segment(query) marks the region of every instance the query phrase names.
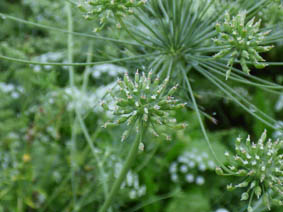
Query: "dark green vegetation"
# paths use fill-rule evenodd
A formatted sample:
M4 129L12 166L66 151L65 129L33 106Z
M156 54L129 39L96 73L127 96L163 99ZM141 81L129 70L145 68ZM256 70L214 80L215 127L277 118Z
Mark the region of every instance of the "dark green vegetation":
M237 176L220 176L215 173L215 168L220 165L225 173L229 175L231 163L224 155L226 151L235 154L235 140L241 136L244 142L249 133L252 141L258 141L263 131L267 129L267 138L283 140L283 76L282 72L283 60L283 10L280 1L272 0L210 0L150 0L145 4L128 4L126 9L118 6L126 1L115 1L118 5L105 12L91 12L93 5L85 11L77 7L77 1L58 0L0 0L0 212L47 211L98 211L109 195L114 182L118 177L137 134L135 128L131 129L127 124L103 128L114 117L100 106L102 101L113 109L117 77L122 78L126 72L135 83L135 74L137 69L146 76L152 71L152 80L159 76L161 84L168 77L168 89L179 84L174 96L181 102L185 102L187 106L173 108L170 114L154 111L159 116L171 116L170 121L189 125L183 130L177 130L162 123L143 135L143 143L123 181L121 188L111 201L110 211L179 212L232 212L247 211L249 201L253 212L267 211L267 205L274 212L282 211L279 205L280 193L264 184L264 189L256 191L252 198L241 194L250 188L238 188L232 192L226 191L227 184L236 185L244 181ZM259 29L261 33L271 30L269 34L249 40L261 41L255 48L265 60L263 69L255 69L262 61L255 52L239 41L236 49L232 40L228 46L219 41L227 39L221 32L233 35L233 23L226 29L217 30L218 24L225 27L225 11L230 14L231 20L246 11L245 23L255 18L254 24L262 19ZM278 150L277 166L271 168L282 182L282 163L279 157L283 148L276 146ZM156 132L166 132L166 136L152 136ZM213 56L231 47L218 58ZM128 132L124 142L120 142L124 132ZM257 194L267 194L265 198L257 198ZM272 49L261 49L261 47L274 45ZM118 10L120 15L111 14ZM245 31L237 28L241 34ZM257 31L250 34L257 36ZM112 95L107 91L112 88ZM123 11L128 15L124 18Z

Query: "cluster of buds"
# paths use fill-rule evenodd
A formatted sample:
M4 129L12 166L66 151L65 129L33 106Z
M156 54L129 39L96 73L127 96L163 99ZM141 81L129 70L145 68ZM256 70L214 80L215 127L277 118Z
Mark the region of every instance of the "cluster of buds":
M99 17L101 26L102 27L94 29L94 31L97 31L102 28L106 20L112 15L117 19L119 19L125 17L125 16L133 13L133 8L139 7L143 5L148 1L146 0L80 0L80 1L77 6L81 11L85 13L84 18L88 20L91 20L97 17ZM117 24L118 28L121 25Z
M260 32L260 28L261 20L256 23L254 18L248 21L245 25L246 13L245 11L240 13L232 19L227 11L225 15L225 20L222 26L218 22L216 25L216 30L219 34L219 38L213 39L216 45L224 48L222 50L213 56L216 58L220 58L224 57L228 55L231 57L229 60L227 65L229 68L226 74L226 79L228 78L231 72L235 60L240 60L240 63L244 72L249 73L250 69L248 68L247 61L252 63L254 67L261 69L267 65L263 62L265 61L258 53L269 51L274 46L265 46L261 45L266 35L270 34L270 31Z
M166 78L161 84L158 76L153 82L152 79L152 72L149 72L147 76L142 72L141 76L137 70L134 81L132 81L126 72L123 80L118 80L119 89L116 93L110 92L115 100L115 107L112 111L114 115L118 118L112 122L108 122L104 124L105 128L109 126L115 126L119 124L125 123L129 126L135 126L137 122L142 122L142 126L150 131L155 137L161 136L170 141L170 136L163 132L159 132L159 125L176 129L182 129L186 127L185 123L177 124L175 119L171 117L170 111L185 107L185 104L181 103L172 96L177 89L177 85L168 90L166 88L170 78ZM128 137L131 127L123 133L122 140L123 141ZM107 110L111 110L104 101L100 104ZM137 131L139 131L138 126L137 124Z
M255 194L258 199L263 195L264 202L266 206L270 209L270 195L271 193L276 196L280 196L273 199L272 198L272 202L279 205L283 206L282 196L283 198L283 186L282 182L283 178L283 154L279 152L282 151L283 144L283 140L279 140L272 142L270 138L266 143L266 131L264 131L257 143L251 142L250 137L246 139L245 145L242 144L241 138L237 138L235 147L236 155L231 155L227 151L225 154L230 164L229 169L235 176L243 177L244 180L240 183L236 185L229 184L227 187L228 190L233 190L237 188L248 188L243 194L242 192L241 200L252 200ZM216 172L221 175L225 175L221 168L217 168ZM251 206L249 202L248 212L252 212L253 211Z

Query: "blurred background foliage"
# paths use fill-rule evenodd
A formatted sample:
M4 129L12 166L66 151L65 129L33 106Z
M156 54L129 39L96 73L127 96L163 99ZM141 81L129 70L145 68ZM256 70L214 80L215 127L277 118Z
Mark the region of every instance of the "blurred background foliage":
M119 169L130 146L120 142L121 128L107 130L100 128L108 117L99 106L99 102L113 81L127 71L134 73L136 68L145 69L145 61L124 62L88 67L89 76L87 90L80 89L86 72L84 67L75 67L75 83L78 88L75 93L70 91L67 67L60 66L27 65L0 60L0 211L95 211L103 202L105 195L115 177L115 170ZM207 164L215 162L203 138L195 112L189 108L175 112L176 118L190 124L184 132L172 133L173 138L171 142L149 137L145 139L145 151L139 154L136 162L112 208L113 211L136 211L153 212L157 211L178 212L244 211L247 203L239 201L240 190L229 194L225 188L230 179L217 176ZM245 137L249 134L254 138L258 137L266 126L245 112L219 91L215 91L214 87L206 80L196 75L193 81L198 81L195 87L196 97L203 110L214 118L205 120L214 149L225 164L224 151L232 149L235 138L239 136ZM40 28L6 19L4 15L0 15L0 54L18 58L46 62L66 62L67 54L67 34ZM67 21L65 1L47 0L0 0L0 12L34 22L67 30ZM86 62L88 56L92 56L93 62L136 55L143 50L138 47L74 35L74 57L76 62ZM277 120L283 120L283 94L279 98L256 88L230 83L231 87L239 92L245 98L250 100L260 109ZM80 11L74 8L73 13L75 32L92 33L96 23L85 21ZM269 67L264 71L251 72L255 75L268 80L283 84L282 67ZM96 160L93 156L78 120L73 117L77 106L82 110L84 122L88 130L91 140L95 142ZM116 28L111 22L101 31L100 35L123 40L129 40L127 33ZM283 61L283 47L279 45L265 56L270 61ZM192 165L181 168L182 156L191 154L195 152L194 160L188 159ZM269 136L275 139L283 135L267 127ZM272 15L273 20L266 16L267 21L282 21L283 15ZM73 153L71 140L75 133L76 145ZM178 165L178 171L171 168L173 163ZM282 208L272 208L274 212L282 211ZM282 14L273 7L269 10ZM270 16L273 12L265 13ZM282 121L277 124L283 125Z

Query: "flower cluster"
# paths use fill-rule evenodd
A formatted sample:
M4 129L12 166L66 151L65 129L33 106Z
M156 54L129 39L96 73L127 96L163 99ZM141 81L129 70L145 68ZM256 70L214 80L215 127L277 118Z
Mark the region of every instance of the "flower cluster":
M224 48L221 51L214 55L215 58L221 58L230 55L230 58L227 65L228 65L229 69L226 74L226 79L228 78L232 69L234 63L238 58L240 61L240 63L244 72L249 73L250 69L248 68L247 61L251 62L256 68L263 68L267 65L262 62L266 61L258 54L260 53L269 51L273 46L263 46L262 43L265 38L271 31L260 32L260 27L261 21L255 22L254 18L245 24L246 14L245 11L239 13L239 14L231 19L231 18L228 12L225 15L225 20L222 26L218 22L216 25L216 30L219 34L219 38L213 39L216 45Z
M145 185L141 185L139 181L139 175L131 170L127 173L127 174L125 179L122 184L121 187L122 190L128 191L128 195L130 199L136 199L145 195L146 193L146 187ZM114 177L117 178L122 168L122 163L118 162L114 164L115 168L115 172Z
M188 152L188 151L179 156L178 159L171 164L169 169L171 176L171 180L174 182L178 182L195 183L198 185L203 185L205 182L204 176L203 178L202 173L208 170L213 170L215 169L215 165L214 161L210 160L208 154L205 152L200 152L196 149L194 148L193 150Z
M91 68L92 76L95 79L103 79L107 78L105 77L106 75L108 79L109 78L115 78L115 79L119 76L127 72L127 69L123 67L111 64L101 64L103 65L98 65L94 66Z
M270 138L266 143L266 131L264 131L261 137L257 143L251 142L249 135L244 145L241 138L237 138L235 147L236 155L232 155L227 152L225 154L228 159L230 166L228 167L233 175L243 177L244 180L240 183L236 185L229 184L227 187L228 190L233 190L236 188L248 188L244 193L242 193L241 200L252 200L255 194L258 198L263 195L265 201L264 201L267 207L270 208L269 197L270 192L274 194L279 196L279 199L275 198L272 202L282 205L283 189L282 183L283 175L283 156L280 152L283 146L283 140L274 142L272 142ZM217 168L217 173L221 175L225 175L224 174L221 168ZM252 208L249 202L248 212L252 211Z
M23 87L19 86L15 86L14 84L9 84L0 82L0 93L2 92L6 94L8 94L14 99L18 99L23 92L24 94L24 90Z
M129 170L123 182L122 183L120 188L123 194L127 196L128 198L132 199L136 199L141 197L145 195L146 193L146 185L142 184L139 177L138 173L133 170ZM110 155L107 155L110 153L106 151L107 158L107 162L105 160L104 169L110 170L104 174L102 181L103 180L107 179L106 181L110 183L112 183L112 177L114 176L115 180L119 175L122 169L124 161L123 161L121 157L117 156L115 153ZM97 150L100 151L100 149Z
M115 108L111 111L118 118L112 122L108 122L104 124L105 128L109 126L117 126L118 124L127 123L129 127L135 126L136 122L142 122L144 128L147 128L155 137L162 136L169 140L170 140L170 136L169 136L163 132L159 132L158 126L163 126L175 129L182 129L186 127L185 123L177 124L176 119L172 118L169 112L181 108L185 107L185 104L181 103L172 96L177 89L177 85L173 87L167 92L167 85L170 79L166 78L160 85L160 80L158 76L152 83L152 72L149 72L147 76L144 73L141 75L136 71L134 83L126 73L123 80L118 80L119 89L116 93L110 92L110 93L115 100ZM130 129L123 132L122 141L126 139L130 133ZM100 104L107 110L111 110L104 101ZM136 131L139 131L138 126Z
M143 5L148 1L146 0L81 0L78 4L78 8L80 9L85 13L84 18L88 20L92 20L96 17L100 17L100 23L103 27L103 25L107 19L112 14L117 19L119 19L125 16L133 13L133 8L142 6ZM96 27L95 31L99 30Z

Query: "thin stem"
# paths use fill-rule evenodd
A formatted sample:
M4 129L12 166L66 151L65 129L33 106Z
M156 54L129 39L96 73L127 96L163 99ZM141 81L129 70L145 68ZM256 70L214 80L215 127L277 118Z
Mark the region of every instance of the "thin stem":
M17 212L22 212L24 211L23 207L24 208L22 196L21 198L21 194L20 193L17 199Z
M68 34L68 61L69 63L73 63L73 38L72 34ZM68 26L68 30L69 32L73 32L73 25L72 12L70 3L66 3L67 7ZM69 68L69 78L70 82L69 82L71 87L74 87L74 68L75 67L71 66Z
M181 193L181 190L177 188L177 189L171 192L170 193L155 197L151 198L148 200L139 204L133 208L126 211L127 212L133 212L138 211L145 207L160 201L171 198L175 196L176 196Z
M53 192L50 196L46 201L44 205L39 209L39 212L47 211L46 210L47 208L54 199L57 198L60 193L66 186L71 177L71 173L69 173L62 182L62 183L55 188Z
M95 65L99 65L107 63L113 63L125 61L131 60L144 58L148 57L163 54L160 52L156 53L142 55L134 56L123 58L119 58L111 60L95 62L87 63L55 63L41 62L33 61L22 59L14 58L6 56L0 55L0 59L6 60L8 61L21 63L35 65L40 65L59 66L78 66Z
M160 144L159 140L158 142L155 146L152 151L145 159L141 164L142 165L139 165L135 171L138 173L139 172L144 169L154 156L157 151Z
M264 119L255 113L251 111L251 108L249 108L240 102L237 98L232 95L234 93L236 96L235 91L234 91L228 86L216 77L203 69L199 66L195 66L196 70L210 81L214 84L224 93L241 107L249 113L265 124L271 128L275 130L279 130L274 126L272 125Z
M257 111L265 118L269 120L269 121L274 123L274 125L277 121L262 111L257 107L247 100L245 99L247 98L241 97L243 96L239 94L232 89L231 88L231 92L241 100L247 105L251 106L252 107ZM217 73L217 71L204 64L201 65L208 69L212 71ZM228 87L227 83L226 86Z
M121 25L130 36L132 38L137 42L144 46L145 46L151 49L157 49L157 48L147 44L143 41L137 38L137 36L133 36L135 35L129 30L127 26L122 19L119 19L119 22Z
M219 160L212 146L203 123L198 106L195 99L191 85L185 72L184 69L182 69L185 82L186 82L190 95L191 98L194 106L195 112L196 110L197 115L201 128L202 131L208 146L215 159L220 166L225 170L230 173L230 170L225 167L223 163Z
M107 176L106 175L103 166L103 165L99 158L97 154L97 152L87 129L80 113L77 109L76 111L76 115L79 122L81 128L88 144L95 159L98 165L98 170L100 173L101 177ZM104 180L102 180L103 189L105 198L106 198L108 190L108 186L106 181Z
M76 193L77 189L75 173L76 169L76 163L74 160L76 153L76 139L77 123L77 119L74 120L74 119L73 115L71 113L71 118L73 121L71 125L71 169L72 175L71 179L72 189L73 201L73 205L75 208L76 200ZM66 2L67 15L68 25L68 30L69 32L73 32L73 23L72 12L70 3ZM68 61L69 63L73 63L73 38L72 34L68 34ZM73 91L75 85L74 80L74 67L70 66L68 70L69 70L69 82L70 86Z
M271 90L274 89L282 89L282 88L274 86L275 85L266 85L262 83L260 83L254 82L243 77L237 74L233 73L231 73L229 79L231 79L235 81L241 82L241 83L249 85L256 86L264 90L264 89L269 92L277 94L281 94L283 92ZM207 62L202 64L202 65L206 65L206 64L213 67L215 69L211 71L213 71L216 72L221 75L225 77L226 77L227 66L223 64L218 64L211 62Z
M86 92L86 88L87 89L90 71L90 67L88 66L86 66L85 69L83 78L82 91L85 92ZM88 50L87 61L87 63L90 63L92 59L92 54L91 54L93 50L93 46L92 42L90 42Z
M118 177L115 181L109 195L105 201L103 205L100 209L99 212L106 212L107 210L110 206L115 196L119 190L121 186L121 185L125 178L134 161L136 156L138 152L138 148L140 143L142 142L144 131L142 124L142 121L139 121L139 129L141 130L136 137L136 139L132 144L130 151L127 157L123 167Z
M93 35L85 33L74 32L70 32L67 30L62 29L55 27L50 26L37 23L29 21L19 18L9 15L2 13L0 13L0 19L1 17L4 19L8 19L21 23L28 25L34 26L36 27L45 29L59 32L64 33L66 33L78 36L92 38L109 41L118 43L127 44L138 46L139 46L139 44L126 41L118 40L102 36Z

